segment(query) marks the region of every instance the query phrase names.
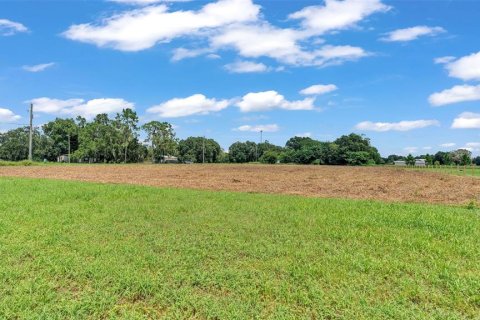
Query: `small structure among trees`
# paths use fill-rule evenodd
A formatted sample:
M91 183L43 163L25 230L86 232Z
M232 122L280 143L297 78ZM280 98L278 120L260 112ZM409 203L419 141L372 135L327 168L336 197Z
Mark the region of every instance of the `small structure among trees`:
M426 167L426 160L424 159L416 159L414 165L414 166L419 167Z
M162 156L160 160L161 163L167 163L165 164L172 163L179 163L178 157L172 156L165 155L167 156Z
M57 162L62 163L68 163L69 161L69 156L67 155L61 155L57 157Z

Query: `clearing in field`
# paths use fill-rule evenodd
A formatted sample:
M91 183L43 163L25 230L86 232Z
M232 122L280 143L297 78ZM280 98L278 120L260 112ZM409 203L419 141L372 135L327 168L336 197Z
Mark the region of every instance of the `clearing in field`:
M0 167L0 176L7 176L62 179L110 183L138 184L152 186L267 193L304 195L318 197L364 199L410 202L424 202L444 204L463 204L480 201L480 179L471 177L462 177L433 172L383 167L304 166L292 165L143 165L131 164L133 165L56 165L21 167Z
M292 196L204 191L33 179L0 178L0 262L0 319L93 319L116 318L128 319L183 318L208 319L387 319L474 319L480 314L480 221L478 211L461 207L420 204L385 203L374 201L307 198ZM100 172L100 167L80 167L85 173ZM56 168L62 177L72 167ZM45 168L35 168L38 175Z

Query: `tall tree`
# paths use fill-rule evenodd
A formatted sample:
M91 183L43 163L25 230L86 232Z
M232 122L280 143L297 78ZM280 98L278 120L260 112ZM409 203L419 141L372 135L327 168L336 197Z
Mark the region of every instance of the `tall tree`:
M124 162L127 163L128 155L128 150L130 145L135 142L138 137L138 117L136 112L129 108L127 108L122 110L122 112L117 114L115 120L117 127L120 131L123 139L122 145L124 149Z
M236 142L232 144L229 148L229 154L230 162L238 163L253 162L257 160L257 145L253 142L247 141L245 142Z
M147 134L147 138L146 141L151 143L151 152L153 162L166 155L175 155L177 152L177 140L175 137L175 133L172 125L167 122L152 121L143 125L142 128Z
M370 144L370 140L364 136L352 133L351 134L342 136L334 141L335 144L338 145L339 157L339 164L355 164L353 163L349 163L349 159L355 159L354 162L358 162L358 159L365 159L364 154L361 156L359 155L352 157L352 152L367 152L368 156L367 163L371 161L377 164L381 162L381 158L379 153L377 149Z
M78 148L78 138L79 128L73 119L64 119L56 118L56 119L45 124L42 127L44 133L48 138L52 140L52 153L58 156L63 154L67 154L70 150L73 154Z
M220 146L215 140L202 137L188 137L187 139L179 141L178 148L179 154L182 161L191 161L199 163L203 163L203 160L208 163L213 163L218 162L221 154L222 150Z

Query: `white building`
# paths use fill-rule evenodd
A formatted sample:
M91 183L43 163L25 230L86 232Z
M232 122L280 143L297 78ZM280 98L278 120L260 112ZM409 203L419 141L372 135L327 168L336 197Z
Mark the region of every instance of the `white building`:
M425 167L426 165L426 160L424 159L416 159L415 162L415 166L420 167Z

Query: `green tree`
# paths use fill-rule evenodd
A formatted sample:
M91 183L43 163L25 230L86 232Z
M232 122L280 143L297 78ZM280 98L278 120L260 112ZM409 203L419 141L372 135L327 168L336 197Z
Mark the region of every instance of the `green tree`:
M440 165L448 165L452 164L452 160L449 152L445 152L439 151L434 156L434 162L436 162L438 161Z
M229 154L230 162L237 163L253 162L257 160L257 145L253 142L247 141L245 142L236 142L232 144L229 148Z
M117 128L121 133L122 139L122 146L124 150L124 163L127 163L128 159L128 153L129 147L136 148L138 143L138 117L136 112L129 108L123 109L121 113L118 113L115 119L115 123Z
M0 159L8 161L18 161L28 159L29 127L22 127L16 129L10 130L4 133L0 133ZM48 160L52 159L56 161L56 155L52 153L53 147L53 141L41 133L38 129L34 129L33 138L33 160L37 161Z
M265 141L257 144L257 154L258 158L261 158L265 152L269 151L273 151L278 154L282 152L283 150L283 148L279 146L272 144L267 140Z
M273 164L277 163L278 157L278 153L273 150L266 150L262 155L260 159L260 162L268 164Z
M471 151L464 149L460 149L450 152L450 156L452 160L453 163L457 165L466 165L471 163L471 155L472 155Z
M434 156L429 154L426 154L425 156L425 160L427 165L433 165L434 163Z
M109 118L107 114L98 114L92 122L85 122L83 128L81 128L79 136L79 147L72 157L75 160L88 160L90 162L103 162L107 163L112 162L116 163L121 162L122 154L124 151L123 144L124 138L121 131L115 123Z
M352 152L347 152L346 157L346 163L349 165L364 165L369 164L369 162L374 159L372 159L370 153L366 151L356 151Z
M369 159L378 164L381 162L381 157L377 149L370 144L370 139L358 134L352 133L348 135L344 135L339 138L334 142L338 147L338 160L339 164L348 164L348 158L351 152L367 152Z
M49 156L48 160L55 160L56 157L64 154L68 154L70 148L71 153L75 152L78 148L78 138L79 128L73 119L64 119L56 118L56 119L47 123L42 126L42 129L46 137L50 138L52 143L51 146L52 149L50 153L54 156Z
M28 155L28 150L29 132L27 127L23 127L12 130L10 130L4 133L0 133L0 159L10 161L18 161L27 159Z
M415 159L410 153L405 159L406 165L412 166L415 165Z
M166 155L177 155L178 142L175 137L175 133L172 125L167 122L152 121L143 125L142 128L146 133L147 137L146 141L151 143L150 152L151 153L153 162L157 161L162 157Z
M220 146L215 140L202 137L188 137L187 139L179 141L178 145L178 149L181 161L190 161L198 163L203 163L203 156L205 155L205 163L214 163L219 161L219 158L222 152L222 150ZM205 147L205 153L203 152Z

